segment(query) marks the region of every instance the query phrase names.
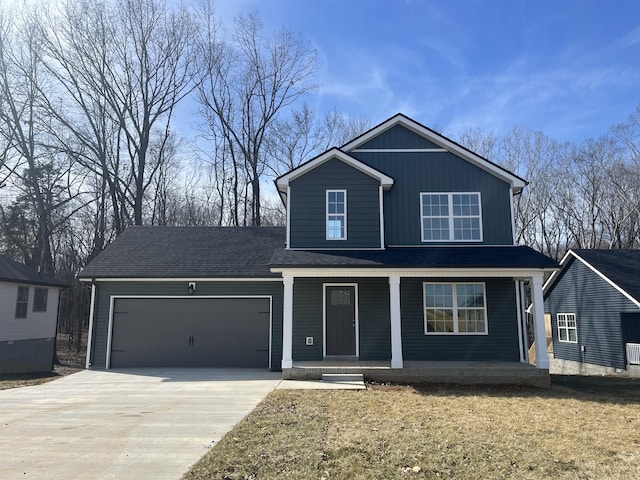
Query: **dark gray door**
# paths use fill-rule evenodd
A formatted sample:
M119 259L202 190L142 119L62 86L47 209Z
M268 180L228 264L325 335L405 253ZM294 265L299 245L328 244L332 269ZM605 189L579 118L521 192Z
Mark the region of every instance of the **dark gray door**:
M115 299L111 354L111 368L134 367L250 367L269 368L270 303L268 299L245 298L239 299L203 299L199 298L173 299Z
M327 286L326 289L326 353L328 355L356 355L356 340L355 287L351 286Z

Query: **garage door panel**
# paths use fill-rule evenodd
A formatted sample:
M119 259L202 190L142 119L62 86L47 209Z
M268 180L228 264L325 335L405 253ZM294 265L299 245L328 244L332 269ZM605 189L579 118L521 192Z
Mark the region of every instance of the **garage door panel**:
M112 341L111 367L254 367L267 368L269 363L270 299L242 298L210 299L192 298L170 299L127 299L115 299Z

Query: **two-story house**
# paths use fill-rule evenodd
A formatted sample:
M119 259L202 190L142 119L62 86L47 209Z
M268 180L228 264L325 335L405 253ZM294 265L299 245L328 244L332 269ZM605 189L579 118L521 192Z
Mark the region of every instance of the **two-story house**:
M80 279L92 283L91 340L86 364L104 368L132 366L246 366L282 369L284 377L310 377L325 371L364 371L369 377L453 380L451 375L478 377L479 368L507 371L506 377L549 371L545 348L538 356L538 370L527 366L528 339L525 305L525 283L531 296L536 337L545 338L542 292L543 274L558 267L554 261L527 247L514 245L513 199L527 183L521 178L400 113L339 148L332 149L278 178L275 185L286 207L286 228L131 227L83 271Z

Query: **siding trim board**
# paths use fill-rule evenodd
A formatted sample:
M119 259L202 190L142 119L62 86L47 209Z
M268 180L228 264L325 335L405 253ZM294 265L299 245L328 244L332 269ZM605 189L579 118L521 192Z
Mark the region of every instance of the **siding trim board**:
M101 282L181 282L191 282L195 281L202 282L283 282L281 277L265 278L258 277L254 278L248 277L196 277L191 277L173 278L169 277L165 278L149 277L125 277L121 278L117 277L101 278L79 278L80 281L85 282L91 282L98 280Z
M269 350L268 354L269 362L269 369L272 369L272 359L271 359L273 335L273 295L200 295L196 296L182 295L111 295L109 298L109 312L108 319L107 342L105 369L109 371L111 362L111 353L113 333L114 312L115 302L118 299L211 299L269 299Z
M446 152L447 150L443 148L391 148L387 149L381 148L378 149L374 148L365 148L361 149L355 149L351 150L352 152L373 153L377 153L381 152L388 153L412 153L416 152L429 153L437 153Z

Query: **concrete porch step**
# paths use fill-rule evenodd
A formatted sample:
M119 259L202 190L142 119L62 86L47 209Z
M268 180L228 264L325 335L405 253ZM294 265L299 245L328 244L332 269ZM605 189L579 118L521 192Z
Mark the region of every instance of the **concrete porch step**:
M360 373L323 373L322 376L322 382L345 383L364 383L364 375Z

